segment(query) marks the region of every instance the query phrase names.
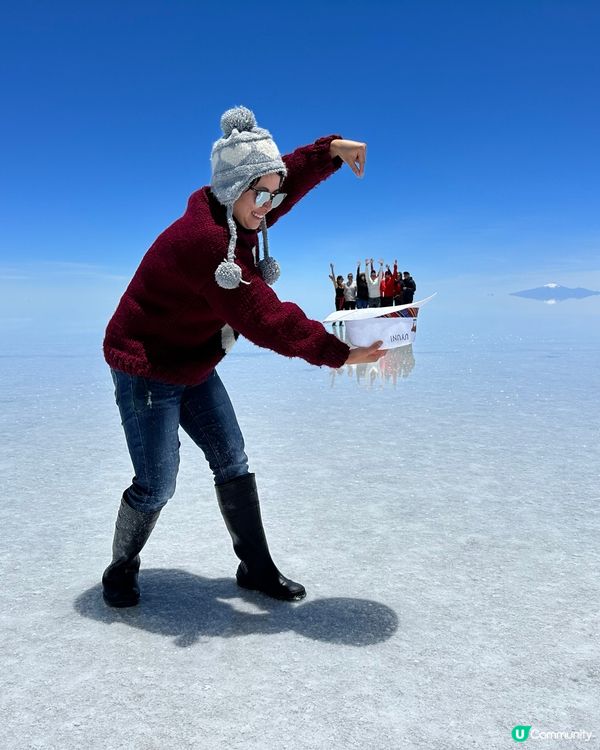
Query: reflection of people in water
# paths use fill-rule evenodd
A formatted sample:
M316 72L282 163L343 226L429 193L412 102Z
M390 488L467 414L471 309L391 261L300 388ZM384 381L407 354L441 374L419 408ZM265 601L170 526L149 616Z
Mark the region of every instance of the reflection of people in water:
M409 345L390 350L381 359L381 365L379 369L386 381L392 380L393 384L396 385L398 377L403 378L408 377L414 368L415 362L412 345Z
M370 388L374 387L378 382L382 385L391 382L395 387L399 378L408 378L415 366L415 359L412 344L404 346L388 350L384 356L374 363L355 365L346 365L331 371L331 387L333 387L337 378L345 374L349 377L355 377L359 385L365 385ZM339 337L343 339L343 335L341 331Z

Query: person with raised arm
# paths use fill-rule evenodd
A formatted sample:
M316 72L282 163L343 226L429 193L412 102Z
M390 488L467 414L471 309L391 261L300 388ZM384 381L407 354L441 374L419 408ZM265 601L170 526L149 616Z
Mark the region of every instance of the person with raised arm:
M361 263L359 259L357 263L356 282L356 292L357 290L356 305L356 309L363 309L368 307L369 297L369 291L366 276L367 267L365 262L365 272L361 272Z
M375 271L373 257L370 260L370 272L366 276L369 297L368 306L370 308L376 308L381 306L381 289L380 289L383 278L383 259L379 260L380 267L378 272ZM365 269L367 266L367 260L365 260Z
M381 292L382 298L381 305L382 307L389 306L393 306L393 304L398 276L397 265L397 260L394 261L393 274L388 264L387 266L381 286Z
M335 276L333 263L330 263L330 273L329 277L333 283L335 294L334 302L336 311L341 311L344 309L345 297L345 287L344 280L342 275ZM336 326L336 322L333 322L332 326Z
M244 106L225 111L221 119L222 136L212 146L210 184L191 194L184 214L160 234L145 254L107 327L103 348L112 376L118 409L134 471L133 481L122 494L113 537L112 560L102 575L103 598L112 607L128 607L138 604L140 556L164 506L174 494L179 464L179 430L180 426L203 452L213 473L218 504L239 561L236 576L238 585L286 601L304 598L305 587L281 574L270 554L261 518L258 492L254 474L250 473L244 440L231 401L215 368L241 334L260 347L269 348L286 357L299 357L314 365L337 368L342 365L376 361L383 353L380 340L371 346L351 349L293 303L281 301L270 286L279 278L279 265L269 253L267 230L310 191L346 164L358 178L364 175L367 145L331 134L282 157L269 131L257 126L255 115Z

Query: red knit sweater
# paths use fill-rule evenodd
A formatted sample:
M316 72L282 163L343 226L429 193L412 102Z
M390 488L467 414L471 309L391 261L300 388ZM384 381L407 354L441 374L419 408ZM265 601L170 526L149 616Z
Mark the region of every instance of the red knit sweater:
M240 333L256 344L290 357L300 357L312 364L339 367L347 360L349 347L326 331L321 323L308 319L295 303L281 301L256 270L253 249L257 244L257 233L237 225L236 261L242 269L242 279L252 282L231 290L219 288L214 277L216 267L226 258L229 236L225 209L214 197L207 186L190 195L186 212L160 235L144 256L107 327L104 343L104 356L110 366L128 373L176 384L195 385L206 379ZM267 225L271 226L307 193L341 166L340 158L332 160L329 151L330 141L340 136L328 136L283 157L288 173L282 188L288 195L281 205L267 214Z

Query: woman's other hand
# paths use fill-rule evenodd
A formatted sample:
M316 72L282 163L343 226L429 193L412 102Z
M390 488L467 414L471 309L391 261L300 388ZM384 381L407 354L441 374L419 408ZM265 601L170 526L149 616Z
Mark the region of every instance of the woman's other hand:
M366 144L349 140L341 139L333 139L330 145L330 153L332 158L339 157L347 164L348 164L357 177L362 178L364 175L364 171L366 159Z
M359 347L351 349L345 364L356 364L376 362L379 358L385 354L386 350L378 348L382 345L383 341L378 341L367 347Z

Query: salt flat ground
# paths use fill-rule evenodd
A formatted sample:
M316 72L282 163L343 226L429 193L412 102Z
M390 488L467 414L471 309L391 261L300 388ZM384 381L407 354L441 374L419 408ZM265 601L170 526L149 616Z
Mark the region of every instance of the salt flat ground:
M563 303L560 312L523 300L513 301L506 319L494 307L495 325L465 326L465 319L437 320L433 302L412 350L394 354L381 371L315 369L241 343L219 370L235 404L256 472L272 554L284 572L307 585L308 597L298 604L275 603L258 594L244 593L234 583L235 560L202 455L182 436L182 468L175 498L168 504L142 557L143 601L137 609L113 611L101 602L99 578L109 556L115 512L132 472L112 395L112 385L96 340L37 344L13 337L0 357L2 532L0 748L267 749L505 748L514 746L510 731L517 723L537 727L540 731L588 730L591 740L565 743L569 748L598 746L600 735L598 318L589 313L592 303ZM581 308L592 335L577 323Z

